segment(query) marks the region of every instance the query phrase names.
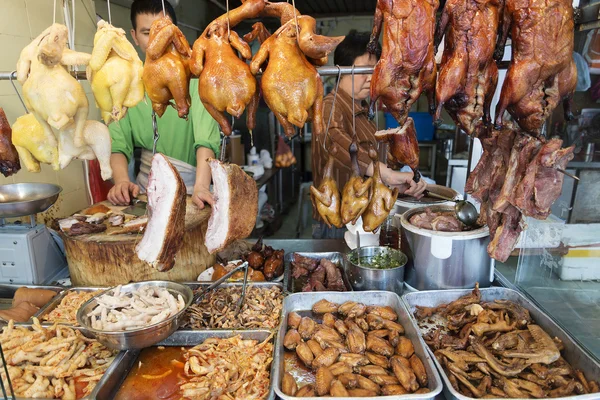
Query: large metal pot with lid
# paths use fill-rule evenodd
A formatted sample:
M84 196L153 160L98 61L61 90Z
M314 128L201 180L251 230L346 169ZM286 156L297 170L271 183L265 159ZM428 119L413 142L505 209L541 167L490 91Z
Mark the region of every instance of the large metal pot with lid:
M477 282L483 287L491 286L494 276L494 263L487 253L487 247L490 240L487 226L479 227L468 231L456 232L443 232L420 228L410 223L410 219L413 215L423 212L428 208L434 212L453 212L453 206L436 205L411 209L402 214L400 219L403 233L402 251L407 255L409 259L406 272L405 281L409 289L418 290L428 290L470 288L474 287Z
M406 211L411 209L425 206L442 205L446 205L450 206L454 204L453 202L443 200L431 197L425 196L419 199L406 195L399 195L394 207L391 215L402 214ZM427 186L428 191L445 196L448 198L457 199L461 196L454 189L439 185L431 184Z

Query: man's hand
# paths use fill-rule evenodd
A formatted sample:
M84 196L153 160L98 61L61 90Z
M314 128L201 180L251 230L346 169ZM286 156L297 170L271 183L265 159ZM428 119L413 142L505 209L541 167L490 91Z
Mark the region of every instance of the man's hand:
M136 198L139 193L140 189L138 185L129 181L122 181L115 184L110 190L106 198L114 205L129 205L132 198Z
M204 208L206 203L211 206L214 206L215 202L214 198L212 194L208 188L197 185L195 185L194 191L192 196L192 200L195 205L200 209Z
M418 183L414 182L411 178L410 185L410 187L404 191L404 194L420 199L422 196L423 198L423 193L427 188L427 184L422 178Z

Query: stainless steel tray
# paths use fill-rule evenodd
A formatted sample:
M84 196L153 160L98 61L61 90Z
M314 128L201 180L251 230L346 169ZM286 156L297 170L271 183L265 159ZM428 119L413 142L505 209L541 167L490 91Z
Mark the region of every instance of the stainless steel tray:
M497 287L480 289L482 301L490 301L502 299L512 301L528 309L533 320L548 333L561 339L566 349L562 352L564 358L576 369L581 369L588 378L597 379L600 375L600 366L563 330L546 314L522 294L512 289ZM405 294L402 299L410 312L410 317L413 321L415 326L419 326L413 314L417 306L434 307L444 303L449 303L471 292L471 289L458 289L456 290L422 291ZM444 381L444 394L446 399L469 400L473 398L461 394L452 387L445 372L433 354L432 350L427 346L429 352ZM560 399L575 399L579 400L600 399L600 393L565 397ZM420 330L423 335L428 329Z
M285 290L289 293L295 293L302 292L302 288L308 279L304 277L295 280L292 275L292 267L291 265L293 254L298 254L302 256L314 259L327 259L339 266L342 273L342 278L347 289L347 291L354 291L347 276L346 259L343 253L337 252L290 252L285 255L284 260L285 269L284 270L284 278L283 282Z
M125 352L120 352L115 355L114 360L93 390L89 395L82 398L79 400L103 400L108 398L103 396L102 395L105 386L111 386L114 379L114 375L119 365L122 361L126 354ZM16 397L15 400L29 400L29 398L21 397ZM13 399L10 396L10 389L6 387L7 394L9 395L9 399ZM20 326L26 326L31 327L33 324L17 324ZM44 398L40 398L37 400L51 400ZM79 327L73 327L73 329L79 329ZM2 366L0 368L3 372Z
M411 340L414 346L415 352L423 362L427 372L430 392L426 394L415 394L391 396L377 396L386 399L434 399L442 390L442 381L434 366L431 356L425 349L427 347L420 335L418 329L398 295L392 292L382 291L363 291L359 292L315 292L291 294L283 300L283 318L278 335L275 349L274 362L276 366L272 381L275 382L275 391L278 397L285 400L292 400L296 397L285 395L281 390L281 381L284 371L284 353L283 340L287 327L287 314L293 311L302 311L311 310L314 303L320 300L325 299L337 303L342 303L350 300L360 302L367 305L384 305L391 306L398 315L398 321L405 328L405 336ZM348 397L344 399L356 399Z
M223 330L205 330L203 331L178 331L173 334L167 339L157 344L156 346L181 346L190 347L200 344L205 340L209 338L228 338L239 334L244 339L253 339L262 341L274 333L270 331L266 330L227 331ZM100 400L114 398L128 374L134 366L139 355L139 351L126 351L112 372L107 378L106 384L99 388L96 398ZM273 388L273 379L275 362L271 362L271 381L269 387L269 391L268 400L274 400L275 396ZM276 342L274 345L274 353L275 351Z
M279 287L282 291L282 295L285 296L284 286L282 282L274 282L270 281L268 282L248 282L248 286L254 286L258 288L266 288ZM184 282L184 284L189 286L194 292L199 288L207 288L212 283L198 282ZM215 289L231 287L239 287L243 286L243 282L230 282L228 283L224 283ZM235 331L243 331L266 330L270 330L270 328L261 328L249 329L239 328ZM203 331L207 329L198 329L180 328L179 331L188 331L192 332L197 331ZM210 330L217 331L231 331L232 329L211 328ZM281 314L280 319L275 330L277 329L281 321Z
M33 317L37 317L42 325L52 325L54 322L46 321L42 321L43 316L48 314L59 306L61 302L66 295L71 292L92 292L98 290L106 290L110 288L106 287L73 287L62 291L43 307L38 310L38 312ZM65 325L74 326L76 324L60 323L61 325Z
M12 307L13 299L16 292L19 288L24 287L35 289L46 289L55 291L56 295L43 307L33 316L37 316L40 310L44 308L60 295L65 288L60 286L37 285L17 284L0 284L0 309L8 309ZM0 328L8 323L6 322L8 321L0 320ZM32 323L31 319L30 319L24 323Z

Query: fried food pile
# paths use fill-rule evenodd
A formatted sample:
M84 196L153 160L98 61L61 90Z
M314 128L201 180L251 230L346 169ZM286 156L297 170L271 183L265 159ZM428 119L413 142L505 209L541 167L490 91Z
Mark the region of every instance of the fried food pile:
M296 280L306 276L306 282L302 285L302 292L325 291L344 291L348 290L344 282L341 269L334 263L327 259L316 259L303 256L294 252L291 264L292 272L292 277Z
M121 285L120 285L97 298L97 304L89 315L91 319L90 326L94 329L105 331L122 331L138 329L164 321L184 309L185 301L179 293L176 299L167 289L153 286L143 286L131 292L121 292Z
M582 371L573 368L560 354L564 347L559 338L552 338L532 320L528 310L515 302L504 300L496 300L492 302L483 302L477 285L472 292L448 304L442 304L434 308L418 307L415 314L422 328L433 323L437 325L423 336L425 341L435 353L454 389L466 396L479 398L487 396L521 398L564 397L573 395L599 392L598 382L587 380Z
M240 335L226 339L210 338L201 344L190 349L185 356L186 360L184 372L191 379L180 386L183 397L201 400L219 398L246 400L261 399L268 397L270 380L270 368L273 352L272 335L260 343L256 340L243 340Z
M390 306L368 306L350 300L340 305L323 299L313 305L312 312L319 315L322 324L309 317L302 317L293 311L287 315L288 330L283 340L284 348L295 352L304 365L313 371L315 376L315 384L308 384L299 388L292 374L297 371L286 371L282 380L282 391L287 395L299 397L329 396L336 397L370 397L380 395L397 395L413 393L428 393L428 377L421 359L416 355L411 340L404 336L404 327L397 322L398 316Z
M235 307L241 295L242 286L235 287L219 288L206 295L199 304L193 304L187 309L182 329L258 329L262 328L273 329L279 325L283 300L282 289L276 286L266 287L248 285L246 295L239 314L235 317Z
M68 327L56 325L46 328L41 326L36 317L32 327L14 326L13 320L4 328L0 337L13 389L17 397L28 398L49 398L72 399L78 398L76 391L76 383L87 383L83 390L83 396L90 394L114 359L116 352L105 347L95 340L84 337L80 331ZM3 367L0 373L6 388L8 383Z
M101 290L90 292L80 291L82 292L73 291L69 291L61 301L59 305L48 313L42 316L42 320L48 322L63 323L68 324L77 325L76 314L81 305L93 297L101 292Z

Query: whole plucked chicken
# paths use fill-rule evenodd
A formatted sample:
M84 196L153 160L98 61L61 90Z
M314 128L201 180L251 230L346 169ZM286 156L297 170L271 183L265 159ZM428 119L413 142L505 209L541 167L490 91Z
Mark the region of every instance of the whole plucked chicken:
M355 224L358 219L363 213L369 204L371 199L372 178L364 179L360 172L358 161L358 144L354 140L349 147L349 152L351 160L352 174L342 190L341 211L342 223L347 224L351 222Z
M491 103L496 87L498 76L498 70L493 58L494 51L496 44L500 19L501 0L448 0L445 4L435 37L437 45L445 35L444 51L436 87L436 99L437 107L434 119L439 122L444 105L455 122L468 134L472 134L481 127L482 121L489 125L491 123L490 110Z
M366 209L362 215L363 225L363 229L367 232L375 231L385 220L394 206L398 195L398 188L391 189L382 181L377 153L374 148L370 148L369 154L374 166L373 170L371 199Z
M572 3L567 0L529 0L523 1L507 0L503 11L502 35L497 44L496 60L501 59L506 39L510 31L512 42L512 60L509 66L496 110L495 123L497 127L501 126L504 113L507 109L523 130L538 136L546 120L562 99L565 113L565 119L572 119L570 105L577 81L577 72L573 58L574 34L574 27Z
M144 86L142 81L143 65L135 49L127 39L123 29L117 28L100 19L97 25L98 29L94 38L94 46L89 64L86 71L97 105L100 109L104 121L107 125L112 121L118 121L126 114L127 108L136 106L144 97Z
M264 0L248 0L241 6L223 15L211 22L200 37L194 43L190 65L191 72L199 77L199 83L198 87L200 99L209 113L219 124L222 132L226 135L230 135L232 130L231 124L228 117L224 113L225 111L238 119L248 106L247 127L251 132L255 127L255 115L259 101L256 78L253 76L247 63L239 58L234 50L238 51L244 59L248 60L252 58L251 50L248 44L242 40L232 28L244 19L255 18L264 7Z
M331 229L332 225L339 229L343 226L342 219L340 212L341 204L341 198L339 190L333 174L333 170L335 162L335 155L337 151L335 144L330 150L327 162L322 175L322 180L318 188L311 186L310 189L312 204L324 221Z
M13 125L13 137L12 139L21 160L28 171L37 173L41 171L40 163L50 164L55 172L60 169L58 154L58 147L56 143L50 143L47 139L46 134L42 126L33 114L28 113L18 118Z
M163 115L167 106L171 105L177 110L180 118L187 118L191 102L189 91L190 70L189 65L191 50L186 38L177 26L173 24L169 17L163 17L154 21L151 27L142 77L145 89L152 103L152 108L159 117Z
M430 111L434 111L433 93L435 88L436 69L434 45L435 19L437 9L439 5L438 0L408 0L404 1L384 0L378 0L374 20L374 24L370 40L367 49L370 53L375 54L383 25L383 43L381 56L375 67L371 82L370 90L371 106L370 115L374 116L374 106L379 98L402 127L413 104L420 96L424 90L428 95Z
M10 176L19 171L21 167L17 150L14 145L12 139L12 130L3 109L0 107L0 172L6 177Z
M83 129L88 113L88 101L82 85L68 72L66 67L76 65L88 65L91 55L84 53L76 52L67 48L68 31L66 26L61 24L53 24L22 50L17 65L17 79L23 86L23 95L26 106L36 117L44 130L46 139L50 145L57 146L57 142L52 127L59 132L71 122L75 121L75 133L74 142L77 147L84 145Z
M295 133L294 126L302 128L308 119L312 119L314 135L320 135L324 132L323 115L323 83L315 67L311 64L298 46L296 25L293 20L290 20L265 41L255 55L250 65L251 72L256 75L263 64L268 58L268 63L261 79L262 94L267 104L283 127L287 136L291 138Z

